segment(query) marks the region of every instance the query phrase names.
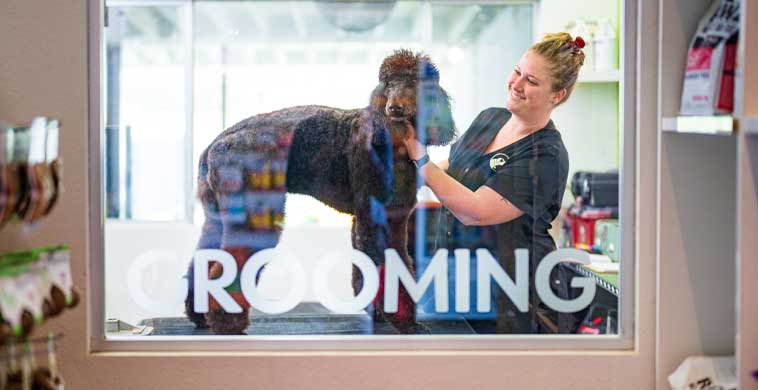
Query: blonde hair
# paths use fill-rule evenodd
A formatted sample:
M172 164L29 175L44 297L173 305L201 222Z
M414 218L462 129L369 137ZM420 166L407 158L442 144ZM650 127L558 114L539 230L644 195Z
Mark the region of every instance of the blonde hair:
M577 39L572 38L571 35L565 32L551 33L544 34L543 38L538 42L531 46L529 50L545 59L548 65L548 71L553 80L552 88L555 93L565 88L567 92L565 96L558 104L559 105L566 101L569 97L575 86L581 66L583 65L585 56L581 49L584 45L584 40L580 37Z

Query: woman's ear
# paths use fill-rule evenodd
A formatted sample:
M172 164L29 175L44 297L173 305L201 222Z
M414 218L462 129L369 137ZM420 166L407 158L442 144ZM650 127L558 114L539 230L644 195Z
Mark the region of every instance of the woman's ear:
M566 88L564 88L557 92L554 92L552 97L551 100L554 105L557 105L563 101L567 94L567 92Z

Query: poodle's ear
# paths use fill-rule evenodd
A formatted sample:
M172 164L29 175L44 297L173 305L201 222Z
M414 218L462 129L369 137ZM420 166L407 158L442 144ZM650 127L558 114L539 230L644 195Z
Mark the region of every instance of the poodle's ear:
M452 114L451 105L451 99L446 91L438 84L434 82L433 86L426 87L420 89L420 94L418 98L417 133L420 141L425 144L432 145L446 145L455 139L457 131Z
M452 113L452 99L446 91L440 85L439 90L441 98L439 102L438 114L440 127L440 144L445 145L453 141L457 136L457 128L454 121Z
M371 111L380 113L384 113L384 109L387 103L387 97L385 93L386 83L380 82L371 93L370 101L369 105Z

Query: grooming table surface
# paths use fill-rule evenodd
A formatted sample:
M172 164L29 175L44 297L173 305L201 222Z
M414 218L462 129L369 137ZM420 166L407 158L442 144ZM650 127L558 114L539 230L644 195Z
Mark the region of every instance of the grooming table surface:
M333 314L321 305L317 303L302 303L288 313L277 315L272 315L252 310L251 315L251 324L246 331L247 335L341 335L398 334L397 330L389 323L372 323L370 316L366 314ZM143 320L140 324L153 327L152 335L214 335L210 329L198 329L186 317L164 317ZM431 334L472 334L476 333L464 318L458 319L432 320L418 321L430 328Z

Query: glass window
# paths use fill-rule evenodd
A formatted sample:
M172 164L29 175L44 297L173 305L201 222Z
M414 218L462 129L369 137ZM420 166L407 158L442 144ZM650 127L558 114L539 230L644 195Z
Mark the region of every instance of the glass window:
M529 51L539 31L533 3L398 1L365 2L315 1L248 1L116 2L109 4L106 34L105 147L105 308L107 337L135 337L245 334L249 335L492 334L618 335L620 254L619 203L619 70L601 63L602 49L617 57L617 37L600 40L604 21L593 21L590 26L560 26L586 35L586 62L568 101L551 110L563 98L545 61L552 53ZM424 149L432 163L446 170L425 166ZM415 134L419 144L403 141Z

